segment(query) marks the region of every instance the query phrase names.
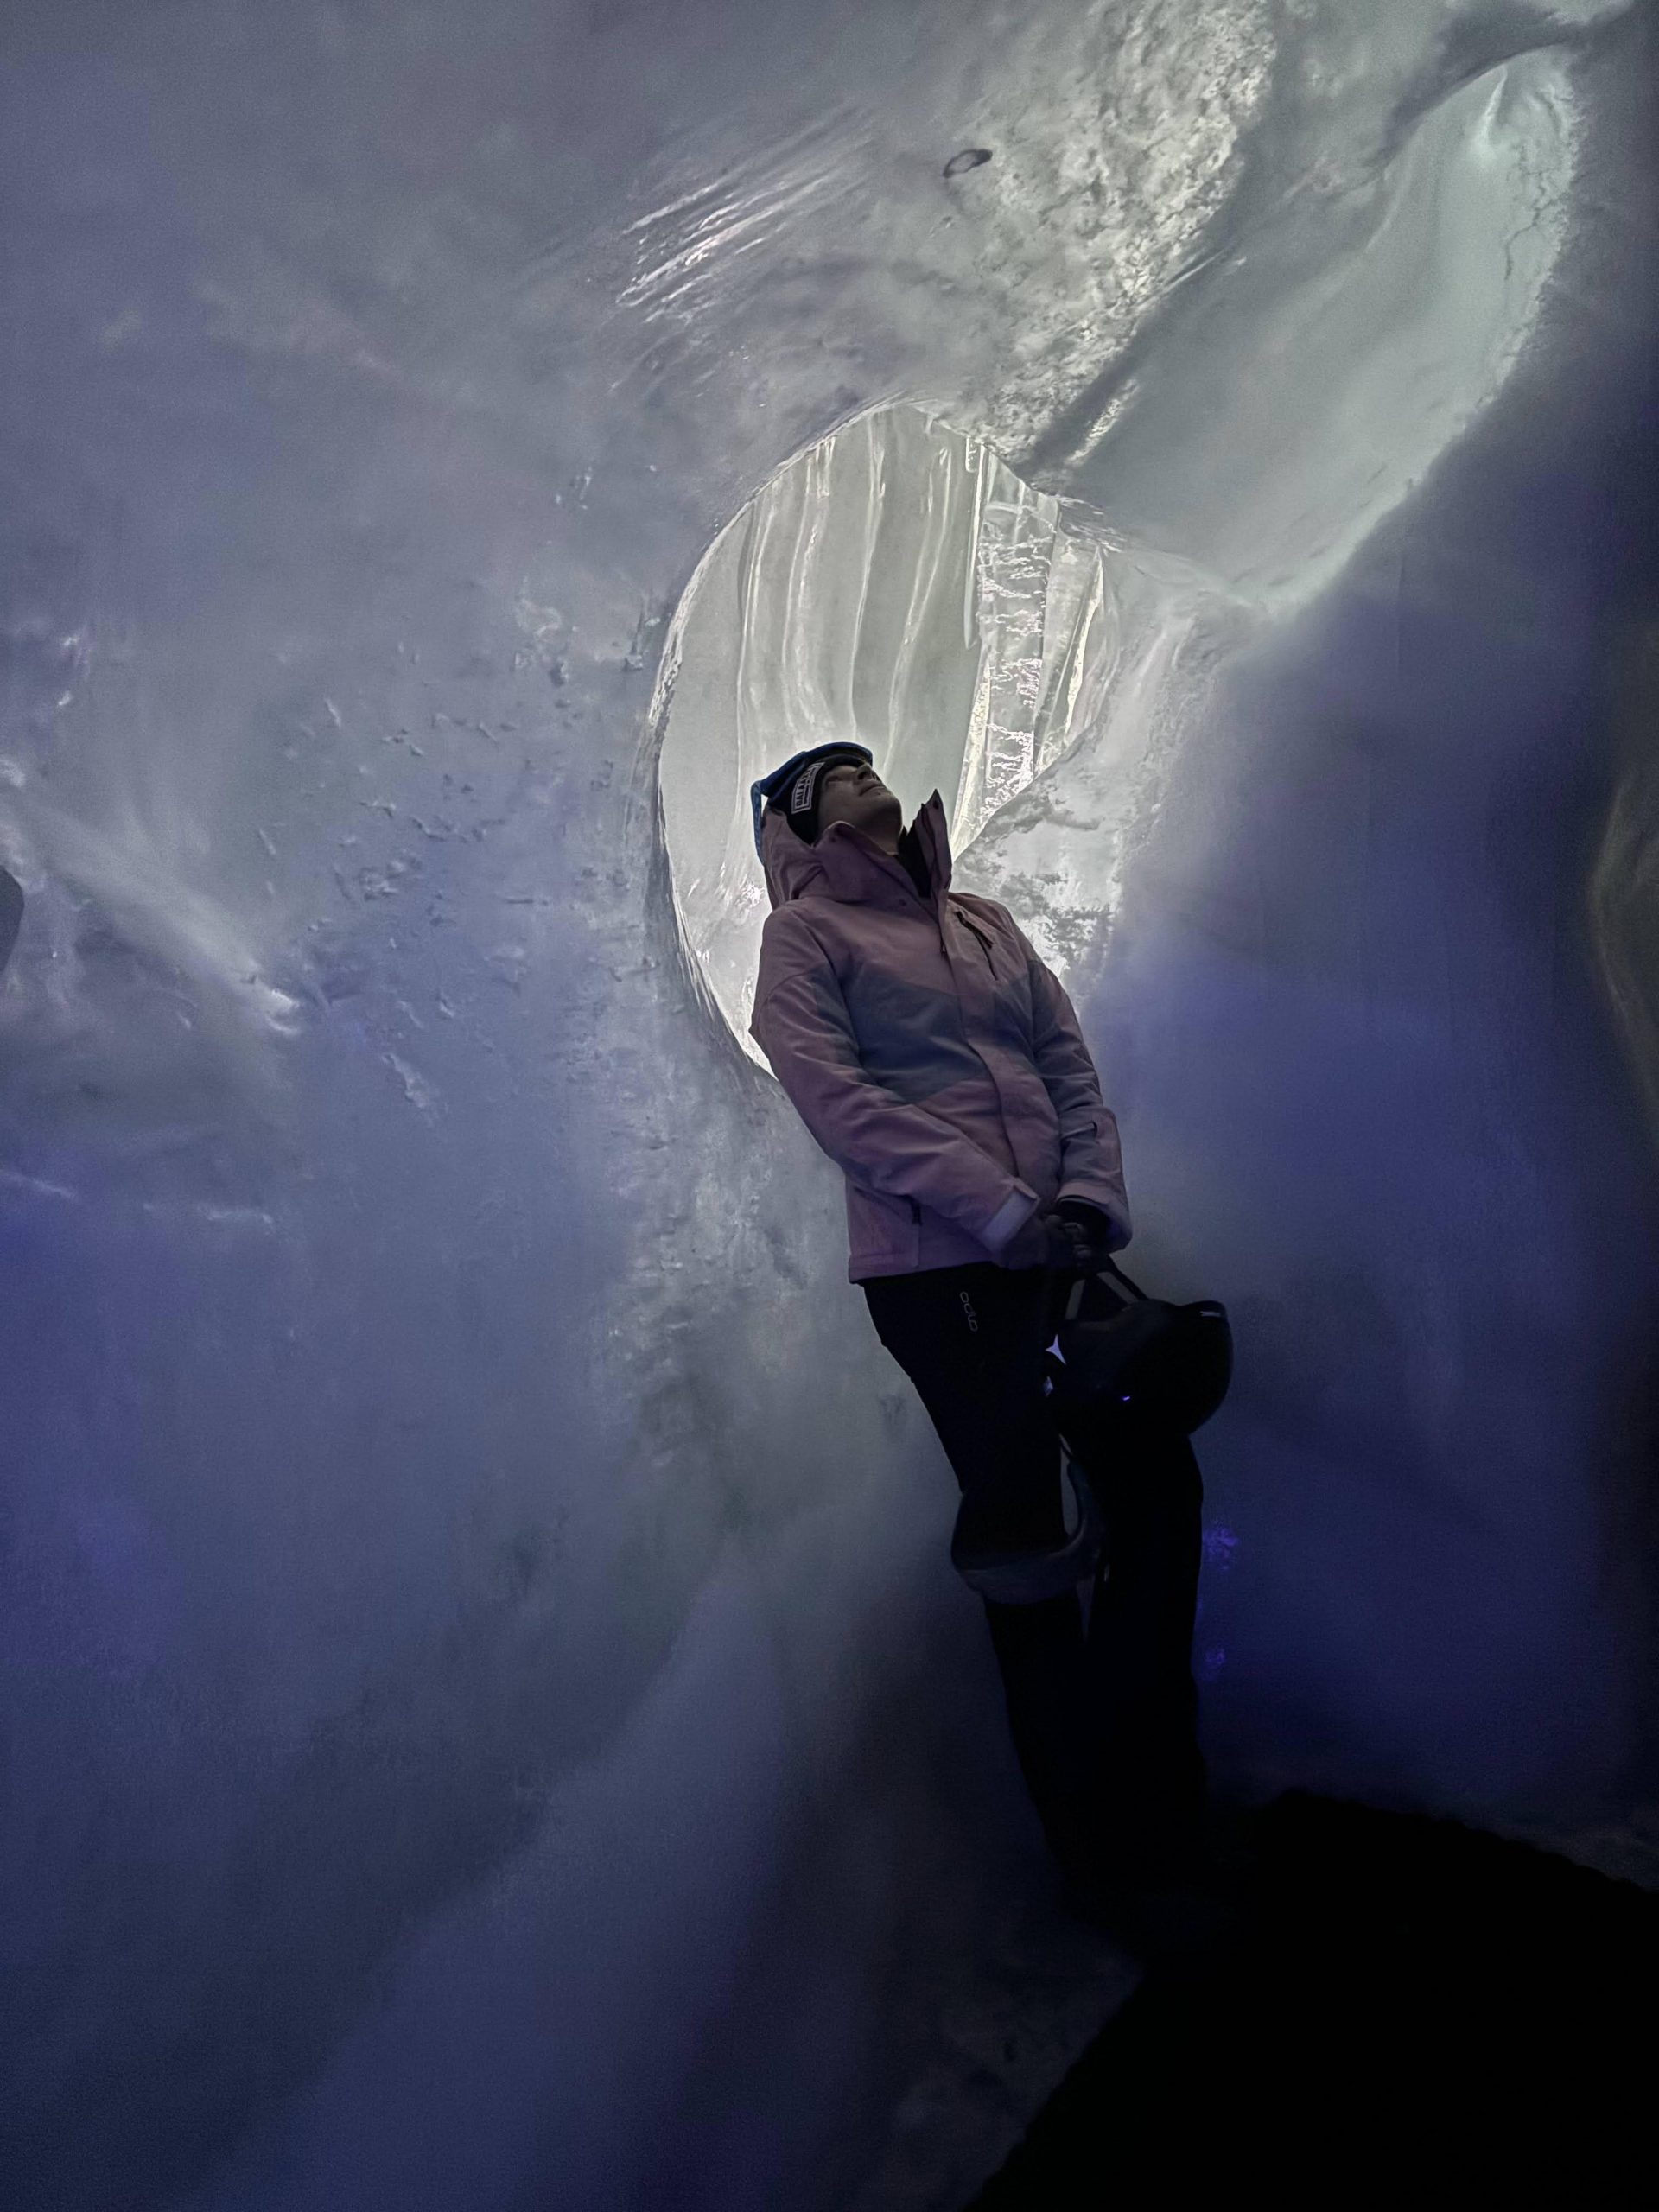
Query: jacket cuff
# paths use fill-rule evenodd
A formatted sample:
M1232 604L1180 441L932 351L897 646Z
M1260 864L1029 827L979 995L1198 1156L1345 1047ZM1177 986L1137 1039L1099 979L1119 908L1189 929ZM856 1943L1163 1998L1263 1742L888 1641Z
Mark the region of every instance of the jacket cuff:
M979 1234L979 1241L994 1252L1001 1250L1039 1208L1041 1200L1024 1185L1018 1185Z

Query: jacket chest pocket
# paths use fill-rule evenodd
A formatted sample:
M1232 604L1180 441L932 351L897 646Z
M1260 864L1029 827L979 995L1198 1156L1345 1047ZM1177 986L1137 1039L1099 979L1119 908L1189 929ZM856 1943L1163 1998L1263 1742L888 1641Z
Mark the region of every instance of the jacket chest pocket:
M995 957L990 938L981 927L958 912L954 918L959 928L969 940L976 944L983 957L988 971L994 981L998 980Z
M995 1023L1000 1031L1029 1046L1032 1022L1029 976L1022 962L1016 963L1007 947L997 940L979 923L959 911L954 917L963 935L958 942L969 950L975 964L983 962L982 970L992 990Z

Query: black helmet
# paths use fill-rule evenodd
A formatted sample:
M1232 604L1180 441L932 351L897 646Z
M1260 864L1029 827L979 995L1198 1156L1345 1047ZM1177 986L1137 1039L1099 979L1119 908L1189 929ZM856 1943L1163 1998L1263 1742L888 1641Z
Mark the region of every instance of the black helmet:
M1074 1282L1057 1332L1058 1351L1045 1353L1052 1408L1062 1434L1084 1449L1081 1435L1131 1424L1192 1433L1214 1414L1226 1395L1232 1369L1232 1338L1224 1306L1212 1300L1180 1305L1147 1297L1109 1260L1104 1269Z

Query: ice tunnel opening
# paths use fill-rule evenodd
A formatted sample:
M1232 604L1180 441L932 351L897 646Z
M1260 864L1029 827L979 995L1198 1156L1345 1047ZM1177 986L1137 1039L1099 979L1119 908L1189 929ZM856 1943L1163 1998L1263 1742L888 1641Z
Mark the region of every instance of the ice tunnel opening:
M721 529L695 570L666 637L652 717L662 737L659 776L675 913L687 957L735 1038L759 1066L766 1063L747 1032L767 892L753 841L748 785L793 752L836 738L864 743L909 817L938 788L957 861L1005 805L1061 760L1097 715L1122 641L1107 540L1087 534L1058 500L1027 485L983 439L903 401L863 412L790 459Z

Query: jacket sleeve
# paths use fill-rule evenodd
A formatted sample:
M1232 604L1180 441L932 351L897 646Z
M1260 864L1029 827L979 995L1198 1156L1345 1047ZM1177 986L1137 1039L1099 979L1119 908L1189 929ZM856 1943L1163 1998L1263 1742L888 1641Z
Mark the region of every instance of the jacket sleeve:
M1062 1143L1062 1179L1056 1203L1069 1198L1085 1201L1109 1215L1116 1230L1109 1249L1120 1249L1131 1240L1133 1226L1124 1180L1117 1122L1103 1099L1096 1070L1067 993L1010 916L1010 924L1028 959L1033 1022L1033 1059L1056 1110Z
M847 1007L830 960L808 930L788 925L768 927L763 938L754 1008L748 1028L819 1147L855 1182L881 1195L913 1199L963 1230L995 1254L1039 1205L1038 1193L950 1124L875 1082L863 1069Z

